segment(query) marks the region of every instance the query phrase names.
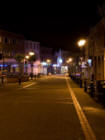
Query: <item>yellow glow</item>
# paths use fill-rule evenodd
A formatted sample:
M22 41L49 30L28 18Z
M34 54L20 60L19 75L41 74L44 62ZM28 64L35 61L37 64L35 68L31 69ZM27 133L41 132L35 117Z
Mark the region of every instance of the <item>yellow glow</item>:
M101 115L104 111L104 109L97 108L93 107L84 107L83 109L86 111L90 112L88 113L96 114L100 114L101 112Z
M51 60L49 59L46 60L47 63L51 63Z
M69 63L68 59L66 62L67 63Z
M27 56L25 56L26 59L30 59L29 58L28 54Z
M72 62L74 60L71 58L69 58L69 62Z
M86 40L82 39L83 40L78 41L78 46L81 47L85 45L86 44Z
M29 52L30 57L31 56L35 55L35 53L33 52Z
M71 63L73 60L73 58L69 58L66 62L67 63Z

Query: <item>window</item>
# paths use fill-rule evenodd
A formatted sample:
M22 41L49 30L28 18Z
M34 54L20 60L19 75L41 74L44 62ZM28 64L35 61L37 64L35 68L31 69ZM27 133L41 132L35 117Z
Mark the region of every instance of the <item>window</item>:
M9 38L9 44L11 44L11 40Z
M34 50L36 48L36 44L34 44Z
M13 44L16 44L16 40L14 38L13 40Z
M37 51L39 49L39 45L37 45Z
M5 43L8 43L8 38L5 38Z

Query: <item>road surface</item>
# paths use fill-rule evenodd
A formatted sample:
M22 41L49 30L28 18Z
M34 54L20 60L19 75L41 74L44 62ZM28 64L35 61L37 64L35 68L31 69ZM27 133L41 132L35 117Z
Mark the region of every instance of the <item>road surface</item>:
M98 104L88 95L85 93L67 77L63 76L50 76L41 78L36 81L27 82L20 87L16 84L6 85L0 88L0 140L93 140L97 139L101 140L105 140L105 110Z

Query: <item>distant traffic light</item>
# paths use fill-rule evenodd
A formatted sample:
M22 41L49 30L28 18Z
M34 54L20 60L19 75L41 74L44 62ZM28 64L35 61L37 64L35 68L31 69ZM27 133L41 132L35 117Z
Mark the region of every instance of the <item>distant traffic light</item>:
M2 54L0 54L0 61L2 58Z

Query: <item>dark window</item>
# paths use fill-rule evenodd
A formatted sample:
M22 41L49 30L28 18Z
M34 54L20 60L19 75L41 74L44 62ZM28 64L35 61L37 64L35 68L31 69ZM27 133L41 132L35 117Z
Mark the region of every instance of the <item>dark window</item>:
M14 38L13 40L13 44L16 44L16 40Z
M8 43L8 38L5 38L5 43Z

